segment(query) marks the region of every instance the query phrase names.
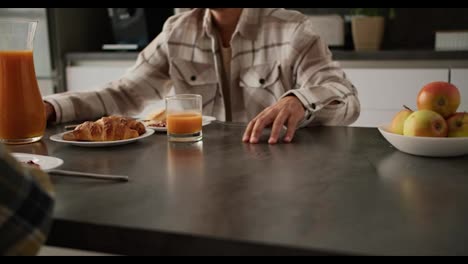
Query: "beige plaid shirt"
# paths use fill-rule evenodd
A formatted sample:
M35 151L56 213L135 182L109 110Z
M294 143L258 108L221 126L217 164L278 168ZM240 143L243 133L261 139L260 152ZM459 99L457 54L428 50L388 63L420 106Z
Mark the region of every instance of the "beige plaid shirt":
M347 78L337 62L332 61L331 53L326 45L314 31L314 27L306 17L298 12L279 9L244 8L231 42L232 52L229 86L231 104L232 122L248 122L267 107L274 104L283 97L294 93L307 109L307 114L301 124L344 125L351 124L359 117L360 107L356 89ZM214 29L210 12L205 9L194 10L176 15L168 19L161 34L139 54L136 64L119 80L106 84L103 90L89 92L56 94L43 99L53 105L56 111L58 123L71 121L96 119L104 115L117 114L131 115L140 112L150 102L163 99L172 88L177 94L186 93L200 94L203 98L203 114L213 116L222 121L226 120L223 96L223 65L221 57L221 47Z

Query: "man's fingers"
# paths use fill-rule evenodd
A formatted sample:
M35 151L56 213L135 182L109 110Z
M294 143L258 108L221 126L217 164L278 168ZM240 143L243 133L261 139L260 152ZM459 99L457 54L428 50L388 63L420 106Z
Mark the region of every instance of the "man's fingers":
M275 119L273 123L273 125L270 137L268 143L271 144L276 144L278 140L280 133L285 123L289 116L289 114L285 111L281 111Z
M255 124L255 119L250 122L249 123L244 133L242 141L247 143L248 142L250 141L251 133Z
M284 141L288 143L292 141L293 138L298 124L300 120L301 119L293 116L292 116L288 119L287 130L284 139Z
M262 132L265 127L270 124L273 120L273 115L269 114L271 115L266 115L258 117L253 128L250 139L250 143L258 143L259 140Z

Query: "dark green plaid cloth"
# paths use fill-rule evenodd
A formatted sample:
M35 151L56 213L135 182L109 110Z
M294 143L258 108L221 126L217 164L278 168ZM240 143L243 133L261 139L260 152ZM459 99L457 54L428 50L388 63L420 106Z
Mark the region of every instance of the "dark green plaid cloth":
M53 207L54 203L52 186L48 175L40 170L26 167L17 162L6 150L0 143L0 255L35 255L45 241L51 223Z

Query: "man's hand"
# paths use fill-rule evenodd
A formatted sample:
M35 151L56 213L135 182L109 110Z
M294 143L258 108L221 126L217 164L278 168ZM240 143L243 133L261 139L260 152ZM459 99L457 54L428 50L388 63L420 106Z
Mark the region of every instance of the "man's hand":
M251 121L249 123L243 137L243 142L258 143L261 134L264 128L272 124L272 129L270 137L268 141L269 144L276 144L278 141L279 135L283 126L287 125L287 131L283 141L287 142L291 142L298 124L304 117L305 113L305 108L298 98L294 96L288 96L283 98L276 104L267 108L258 115Z
M46 115L46 120L49 122L55 122L56 116L55 110L53 106L50 103L44 102L45 111Z

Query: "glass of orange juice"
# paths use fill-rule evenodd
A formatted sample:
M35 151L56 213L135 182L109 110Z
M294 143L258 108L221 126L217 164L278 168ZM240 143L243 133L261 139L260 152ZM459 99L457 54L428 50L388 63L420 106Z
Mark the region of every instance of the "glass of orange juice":
M177 95L166 97L166 114L167 134L169 138L169 141L176 142L194 142L202 140L202 96L194 94L180 94Z

